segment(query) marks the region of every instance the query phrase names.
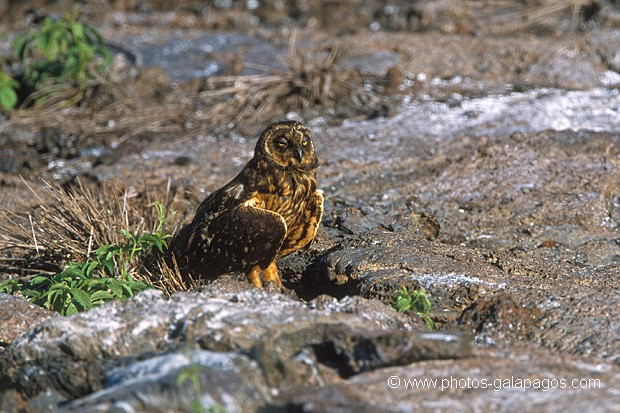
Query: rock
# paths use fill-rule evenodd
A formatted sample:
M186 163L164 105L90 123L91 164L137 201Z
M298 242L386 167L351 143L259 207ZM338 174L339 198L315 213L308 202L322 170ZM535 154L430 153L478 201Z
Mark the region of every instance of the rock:
M231 293L216 289L208 289L201 293L179 293L167 300L157 291L147 291L124 303L114 302L72 317L56 317L34 327L30 335L20 337L0 355L0 381L3 385L0 395L1 407L28 403L25 411L34 411L33 401L37 401L37 411L56 411L62 401L73 401L63 407L67 411L107 411L115 406L128 405L151 411L166 411L188 408L190 385L179 386L177 380L186 368L197 366L203 405L221 404L229 411L252 411L271 400L271 394L294 384L314 385L329 383L367 371L418 360L468 357L471 353L469 337L461 334L415 332L406 316L379 302L356 297L339 300L320 298L316 302L305 304L282 295L256 290ZM203 350L191 350L196 342Z
M314 288L329 294L356 294L390 302L401 285L412 289L423 287L429 291L435 321L441 326L477 333L477 341L511 346L518 337L558 351L616 359L620 333L607 322L620 316L617 260L620 255L615 217L618 146L617 134L604 132L535 130L553 127L549 120L556 119L575 129L589 128L586 108L573 112L576 116L551 116L557 102L540 108L551 112L543 118L530 117L530 132L502 135L497 122L517 123L513 115L520 110L513 106L495 113L472 129L456 127L448 121L425 128L426 116L421 113L376 122L325 129L325 153L329 153L330 163L322 169L329 214L324 233L337 240L337 246L324 249L318 260ZM428 240L410 214L420 211L432 214L441 227L441 239ZM385 163L365 159L358 148L372 149L379 142ZM609 117L605 126L616 131L618 124ZM425 136L412 136L409 130L425 130ZM424 105L426 112L433 113L437 106ZM559 97L553 92L542 100ZM338 149L346 140L348 149ZM351 159L360 160L352 168ZM468 123L468 118L453 118ZM536 99L527 103L538 105Z
M269 396L256 363L241 355L233 353L219 353L207 351L186 351L182 351L154 357L111 370L107 376L104 389L72 402L61 408L58 412L97 412L114 411L118 409L154 412L187 411L196 411L196 406L207 408L221 407L228 412L254 412L259 410Z
M531 338L535 333L537 328L536 320L540 315L541 311L538 307L529 308L525 308L516 303L512 296L503 291L475 302L464 310L459 318L458 323L467 326L476 332L481 333L478 337L480 341L485 341L484 339L491 331L495 335L506 335L516 339Z
M0 294L0 324L2 327L0 330L0 348L8 346L19 336L28 332L32 326L43 322L54 317L58 317L58 313L52 312L17 297L4 294Z
M269 332L253 349L252 353L262 366L268 384L279 389L297 384L314 385L325 385L333 381L333 377L347 378L366 371L428 359L467 357L470 353L469 338L456 334L411 332L400 330L369 330L362 327L352 328L349 324L330 323L299 323Z
M417 234L404 231L390 232L375 230L350 238L343 242L339 249L328 253L323 259L322 283L342 284L349 285L350 293L358 293L366 297L379 297L386 300L393 299L394 291L403 286L413 289L423 287L428 290L435 305L443 309L457 309L486 294L503 289L506 281L505 275L488 263L482 255L459 247L433 243L419 238Z
M270 409L275 412L287 412L294 411L331 413L340 412L387 412L436 411L477 411L490 408L496 411L529 411L574 412L584 411L605 412L617 408L620 402L615 390L620 384L617 367L590 362L579 361L575 358L540 352L530 347L517 349L519 356L513 357L491 353L487 351L477 352L476 357L448 362L437 360L416 363L409 365L376 370L354 376L345 381L328 386L308 388L295 387L277 397Z

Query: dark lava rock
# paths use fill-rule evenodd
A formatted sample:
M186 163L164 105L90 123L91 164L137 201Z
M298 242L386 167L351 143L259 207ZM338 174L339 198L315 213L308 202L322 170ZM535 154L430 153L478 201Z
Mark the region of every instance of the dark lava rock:
M359 327L353 328L346 324L329 323L297 324L268 333L253 349L252 353L262 366L268 384L274 387L282 388L297 384L322 385L334 380L329 377L347 378L366 371L428 359L443 358L457 358L469 355L468 342L464 336L441 333L423 333L400 330L363 330Z

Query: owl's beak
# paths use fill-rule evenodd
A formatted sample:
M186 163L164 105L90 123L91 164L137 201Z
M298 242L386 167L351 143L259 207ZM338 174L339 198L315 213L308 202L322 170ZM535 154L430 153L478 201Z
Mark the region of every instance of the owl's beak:
M301 147L300 146L296 146L294 152L295 157L300 163L301 161L303 156L303 152Z

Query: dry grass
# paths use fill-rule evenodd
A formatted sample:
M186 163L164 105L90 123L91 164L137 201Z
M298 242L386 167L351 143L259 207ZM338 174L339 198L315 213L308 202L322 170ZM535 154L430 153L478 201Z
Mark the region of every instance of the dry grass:
M68 117L82 140L99 141L108 137L119 143L146 133L150 136L167 136L184 133L190 128L214 131L238 126L261 125L280 118L290 111L302 112L311 109L317 114L344 109L364 115L381 107L385 100L377 90L380 81L362 75L357 69L340 64L344 56L341 46L334 45L307 50L298 47L294 32L290 39L285 69L261 67L265 74L212 77L205 79L206 90L195 97L181 90L163 90L165 97L144 96L144 88L159 87L157 83L138 86L139 82L113 64L103 78L91 80L79 106L66 106L67 101L78 92L72 85L59 85L54 93L45 92L48 100L40 107L15 111L10 121L0 125L0 129L20 125L36 128L41 125L66 129Z
M47 183L46 194L38 194L41 198L41 206L29 214L19 214L1 211L0 232L0 272L25 277L45 273L50 274L57 273L63 266L72 261L81 262L87 260L96 249L103 245L124 245L128 240L119 233L123 229L133 234L152 233L157 226L158 218L154 202L161 202L169 211L177 203L186 201L186 196L182 191L174 192L169 186L164 190L157 188L139 191L125 189L117 183L105 183L100 186L87 186L79 182L68 191L55 184ZM150 273L145 271L140 260L136 259L130 263L129 273L136 279L148 282L168 293L187 289L178 271L165 267L159 272ZM180 224L182 217L175 217L164 227L164 233L170 233Z
M184 131L188 122L201 130L235 126L244 123L265 123L292 110L319 109L345 106L365 108L382 100L366 86L372 81L364 78L357 70L338 65L342 54L337 46L308 50L298 49L294 34L290 40L286 70L268 69L268 74L253 76L233 76L208 79L210 89L200 95L202 111L195 110L196 99L170 94L163 105L161 99L145 100L131 91L131 82L114 82L114 74L108 74L105 82L95 79L85 96L81 106L62 107L75 90L69 87L47 102L47 106L15 112L10 121L0 125L0 132L6 127L23 126L35 131L43 126L56 126L65 132L69 129L83 141L101 142L105 136L112 136L117 143L145 132L164 134L169 140L175 132ZM130 190L116 183L104 183L99 186L89 186L79 183L66 190L54 183L47 183L46 194L39 194L41 206L28 213L0 212L0 273L22 277L57 273L69 262L84 262L99 246L124 244L127 240L119 233L122 228L135 235L153 231L157 223L157 214L153 204L158 201L168 208L183 209L173 207L179 199L187 202L188 194L159 189ZM137 260L131 264L130 272L137 280L145 280L168 293L188 288L177 270L157 261L147 271ZM169 222L165 232L172 233L185 217L178 215L174 221Z
M73 84L57 85L50 89L31 95L28 100L37 99L41 95L47 98L36 107L17 110L12 113L10 121L0 124L0 131L21 126L36 130L42 127L55 127L66 131L68 127L73 128L72 133L80 136L80 140L98 142L110 137L118 144L144 133L159 134L169 134L183 131L187 114L192 112L191 101L172 96L172 102L165 102L155 99L150 100L141 95L136 89L137 81L124 72L127 68L117 69L114 62L104 77L88 81L79 105L67 105L80 90Z
M231 76L208 78L208 90L199 94L206 108L195 116L199 120L207 121L215 126L224 125L232 127L245 122L262 122L281 117L289 111L302 112L311 108L329 109L337 106L361 109L381 103L382 99L368 87L375 80L364 78L357 69L339 65L342 55L341 48L337 45L307 50L297 48L295 31L289 41L286 70L261 67L266 73L261 75Z
M571 17L571 30L574 31L579 25L580 14L583 9L591 5L592 0L539 0L537 4L529 5L523 10L506 14L499 19L496 19L492 28L493 33L510 33L532 29L533 27L548 24L556 27L557 15L561 13L570 13Z

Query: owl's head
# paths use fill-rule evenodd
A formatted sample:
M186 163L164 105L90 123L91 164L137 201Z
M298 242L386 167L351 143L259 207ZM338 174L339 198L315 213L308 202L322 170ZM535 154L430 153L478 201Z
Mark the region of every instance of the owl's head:
M295 170L308 170L317 168L318 162L310 132L304 125L296 121L281 121L270 125L262 134L257 144L255 152L255 156L269 161L284 169Z

